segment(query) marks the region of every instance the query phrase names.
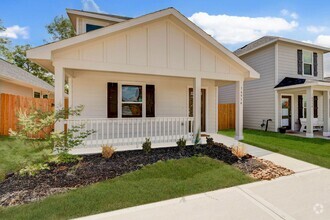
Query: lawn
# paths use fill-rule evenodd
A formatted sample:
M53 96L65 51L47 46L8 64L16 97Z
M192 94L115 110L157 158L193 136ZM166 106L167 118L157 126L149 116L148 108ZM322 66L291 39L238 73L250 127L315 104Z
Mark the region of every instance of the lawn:
M325 139L317 138L308 138L298 137L290 135L273 132L269 132L254 130L244 129L244 138L243 142L249 144L268 150L289 156L298 159L321 166L328 168L330 168L330 141ZM227 130L223 131L219 131L219 133L227 136L234 137L234 130Z
M0 137L0 182L4 178L6 173L10 172L14 172L22 168L26 165L33 162L40 162L44 160L45 156L49 151L33 146L28 143L24 143L13 138L1 136Z
M51 196L42 201L20 206L10 208L0 209L0 219L66 219L109 211L164 200L192 194L204 192L238 185L253 182L254 180L235 168L222 162L206 157L194 157L190 158L175 160L170 160L146 166L140 170L126 174L117 178L74 190L67 193Z

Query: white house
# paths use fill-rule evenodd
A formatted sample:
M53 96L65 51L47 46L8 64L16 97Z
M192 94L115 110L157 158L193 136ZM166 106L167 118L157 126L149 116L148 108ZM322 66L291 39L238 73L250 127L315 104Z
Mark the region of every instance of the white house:
M268 122L268 130L277 131L279 127L286 127L286 129L296 132L306 132L306 137L314 137L314 131L323 131L323 136L330 136L329 101L330 84L324 73L324 65L323 58L324 54L330 52L330 48L320 46L279 37L271 36L265 36L239 49L234 52L237 56L260 73L260 79L244 83L244 127L255 129L266 129L264 125ZM234 86L228 85L219 89L219 103L231 103L236 101L230 92L235 90Z
M112 15L73 10L66 10L76 30L77 36L64 40L31 49L27 53L28 58L55 74L55 103L57 108L63 107L65 81L69 82L69 106L76 106L82 104L85 108L81 117L68 119L69 126L75 123L86 123L86 129L94 128L97 132L85 144L92 146L99 146L106 143L116 146L125 145L140 146L144 139L150 137L152 142L162 144L168 143L173 144L181 137L191 140L193 135L199 132L213 133L217 132L217 113L218 87L234 82L236 86L235 92L237 108L236 139L243 139L243 81L259 78L259 74L235 55L173 8L162 10L135 18L130 18ZM55 125L55 130L63 130L63 122Z

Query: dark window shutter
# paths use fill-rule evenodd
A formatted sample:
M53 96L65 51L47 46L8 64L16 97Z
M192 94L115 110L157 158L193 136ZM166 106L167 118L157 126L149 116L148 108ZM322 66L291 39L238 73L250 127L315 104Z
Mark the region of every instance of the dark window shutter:
M146 117L155 117L155 86L153 85L146 85Z
M301 75L302 75L303 69L303 63L302 59L303 53L302 55L302 50L297 50L297 66L298 74Z
M117 118L118 116L118 84L116 83L108 83L108 95L107 100L108 118Z
M304 96L300 95L298 97L298 118L300 118L298 119L303 118L303 97Z
M318 76L318 54L317 53L313 53L313 64L314 76Z
M314 96L314 118L318 118L318 96Z

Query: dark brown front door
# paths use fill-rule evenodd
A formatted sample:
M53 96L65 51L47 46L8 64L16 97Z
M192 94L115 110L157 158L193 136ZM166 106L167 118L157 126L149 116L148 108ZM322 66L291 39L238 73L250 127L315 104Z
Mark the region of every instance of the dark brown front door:
M205 132L206 130L206 89L201 89L201 132ZM189 88L189 117L193 117L193 88Z
M292 118L291 117L292 115L291 96L282 96L282 102L281 100L282 109L281 107L282 112L282 116L281 123L282 126L288 128L286 129L291 130L291 122Z

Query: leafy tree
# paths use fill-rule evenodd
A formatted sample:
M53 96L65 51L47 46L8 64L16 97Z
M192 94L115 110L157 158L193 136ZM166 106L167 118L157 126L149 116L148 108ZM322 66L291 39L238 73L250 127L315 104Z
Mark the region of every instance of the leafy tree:
M0 34L0 57L4 57L7 52L8 54L8 45L10 42L10 40L8 38L4 37L3 38ZM1 19L0 20L0 32L4 32L6 29L3 25Z
M30 61L26 56L26 51L32 48L31 45L27 44L25 45L17 45L11 50L6 52L5 55L6 59L14 64L19 67L36 76L52 85L54 84L54 80L52 74L48 73L49 72L38 65Z
M70 18L66 18L63 16L56 16L52 22L50 24L46 25L47 32L51 35L51 41L56 41L66 39L75 36L74 28L73 27L69 19Z

